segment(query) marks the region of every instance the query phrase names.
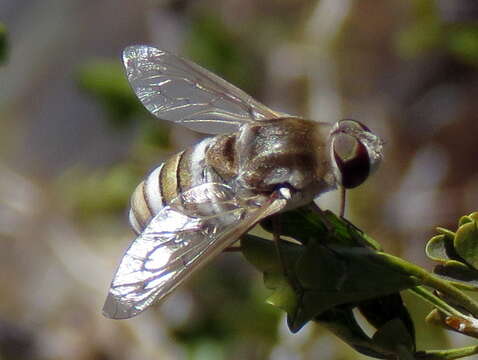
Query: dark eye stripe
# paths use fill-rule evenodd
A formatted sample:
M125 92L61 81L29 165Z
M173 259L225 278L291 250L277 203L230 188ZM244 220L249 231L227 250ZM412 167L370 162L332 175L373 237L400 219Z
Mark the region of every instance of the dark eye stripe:
M336 163L341 173L342 177L342 185L346 188L353 188L359 185L364 182L370 173L370 161L367 149L361 142L357 142L356 153L353 157L347 160L342 159L339 155L334 148L334 155Z

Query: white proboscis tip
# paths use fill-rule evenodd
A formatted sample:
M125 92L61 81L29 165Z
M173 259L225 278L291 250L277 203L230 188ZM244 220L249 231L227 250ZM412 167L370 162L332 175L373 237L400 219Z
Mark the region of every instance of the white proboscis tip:
M279 192L282 197L287 200L290 200L292 197L290 189L284 187L279 189Z

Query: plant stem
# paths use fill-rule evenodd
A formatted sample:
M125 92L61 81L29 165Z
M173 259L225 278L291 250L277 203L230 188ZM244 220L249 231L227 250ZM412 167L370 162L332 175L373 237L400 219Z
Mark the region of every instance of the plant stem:
M417 287L409 289L409 291L435 306L438 309L444 313L449 316L455 316L463 318L466 316L453 307L448 304L440 298L432 293L428 290L422 286L417 286Z
M470 346L456 349L446 350L435 350L421 351L416 354L416 359L431 360L452 360L462 358L476 354L478 354L478 346Z
M478 304L470 297L458 289L447 281L442 279L420 267L416 265L394 256L386 253L379 252L377 253L378 257L385 261L388 266L393 266L398 270L412 276L417 278L423 286L425 285L440 291L448 295L458 304L462 306L466 309L476 318L478 318Z

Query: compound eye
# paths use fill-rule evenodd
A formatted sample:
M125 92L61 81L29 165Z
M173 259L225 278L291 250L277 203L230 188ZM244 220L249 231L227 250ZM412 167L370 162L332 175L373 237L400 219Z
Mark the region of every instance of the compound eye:
M370 173L370 158L366 146L360 142L357 138L349 134L343 133L338 133L333 136L331 145L332 153L336 164L341 176L341 184L346 188L353 188L364 182Z

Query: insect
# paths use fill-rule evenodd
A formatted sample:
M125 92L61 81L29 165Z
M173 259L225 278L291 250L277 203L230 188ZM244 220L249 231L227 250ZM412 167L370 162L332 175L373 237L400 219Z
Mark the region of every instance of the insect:
M199 66L180 57L150 46L133 46L125 49L123 59L128 79L139 100L156 117L180 124L196 131L215 135L173 156L154 169L136 189L132 196L129 220L137 236L125 253L113 279L103 310L105 316L117 319L129 318L138 314L155 302L163 299L192 274L236 241L239 237L264 218L311 202L322 193L339 187L352 188L361 184L378 165L382 157L382 141L365 126L356 120L342 120L332 124L307 120L271 110L231 84Z

